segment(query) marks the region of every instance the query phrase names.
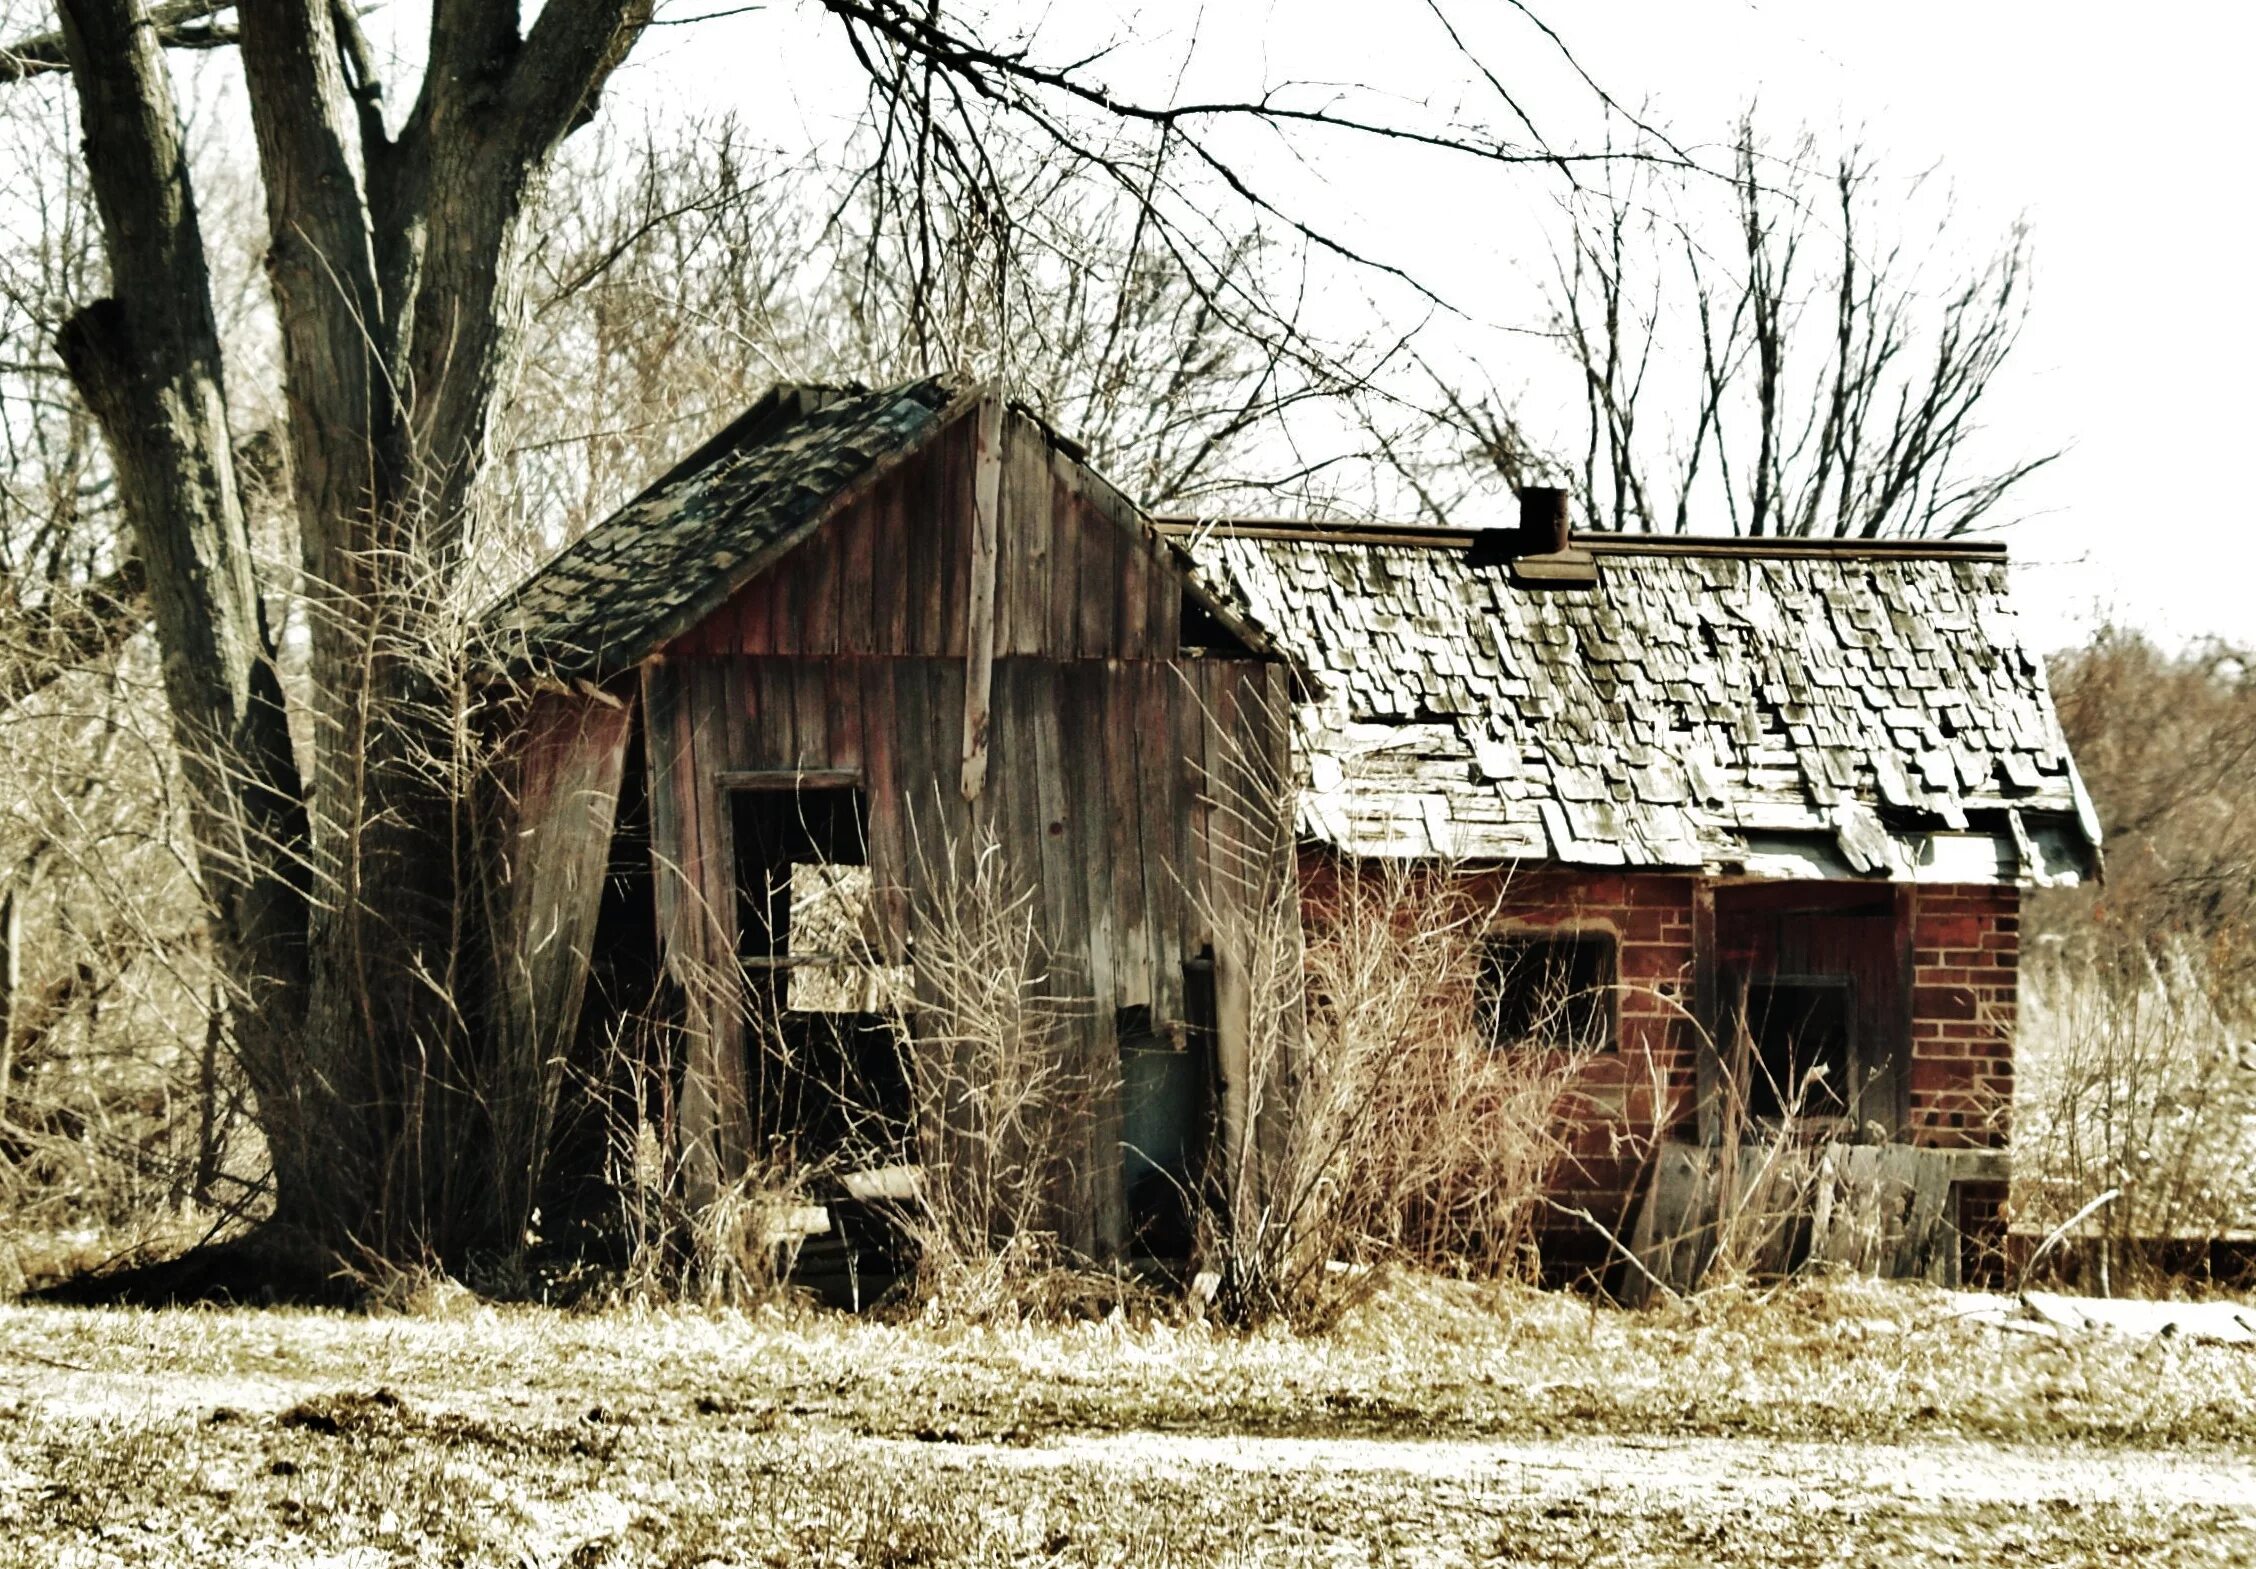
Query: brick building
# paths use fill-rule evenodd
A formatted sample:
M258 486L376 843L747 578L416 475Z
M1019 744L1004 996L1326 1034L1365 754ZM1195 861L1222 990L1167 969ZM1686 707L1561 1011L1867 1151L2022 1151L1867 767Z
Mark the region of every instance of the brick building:
M532 690L508 845L513 1024L523 1050L562 1060L656 1010L674 1021L663 1081L694 1181L711 1192L753 1161L821 1142L823 1081L849 1072L883 1024L836 1000L866 992L826 974L849 927L868 961L914 972L931 845L987 834L1026 872L1056 967L1088 995L1056 1049L1105 1085L1056 1181L1055 1227L1072 1251L1116 1257L1152 1231L1138 1189L1199 1190L1194 1164L1258 1173L1227 1154L1274 1132L1241 1104L1249 1013L1242 955L1214 919L1245 825L1214 809L1212 777L1225 753L1285 770L1307 879L1405 858L1487 880L1500 1036L1540 1032L1520 993L1575 998L1547 1015L1599 1033L1577 1100L1593 1134L1569 1180L1620 1222L1683 1208L1737 1138L1785 1122L1917 1162L1931 1217L1988 1223L2004 1199L2020 889L2093 875L2099 839L2034 658L2016 629L1999 545L1568 536L1562 496L1531 491L1519 529L1468 531L1150 519L1089 469L1079 449L991 390L942 381L895 389L780 388L510 595L490 620ZM811 911L815 884L858 889L850 918ZM1639 1134L1637 1159L1600 1152L1607 1120ZM931 1129L901 1160L935 1159ZM1931 1254L1893 1264L1949 1273Z
M1407 858L1489 869L1502 981L1611 998L1584 1081L1583 1112L1637 1137L1590 1141L1568 1180L1619 1225L1637 1221L1633 1200L1670 1176L1707 1182L1725 1138L1776 1130L1910 1152L1888 1157L1888 1180L1929 1189L1932 1217L1975 1236L1995 1231L2007 1191L2020 891L2094 876L2100 834L2053 712L2040 661L2021 639L2011 607L2005 547L1989 543L1569 535L1561 493L1526 494L1520 529L1483 533L1223 521L1165 523L1207 585L1297 664L1303 686L1293 734L1302 842L1349 861ZM1960 1269L1959 1250L1911 1239L1894 1262L1945 1278ZM1551 1009L1552 1026L1593 1028L1589 1011ZM1680 1146L1676 1161L1655 1161L1654 1144Z

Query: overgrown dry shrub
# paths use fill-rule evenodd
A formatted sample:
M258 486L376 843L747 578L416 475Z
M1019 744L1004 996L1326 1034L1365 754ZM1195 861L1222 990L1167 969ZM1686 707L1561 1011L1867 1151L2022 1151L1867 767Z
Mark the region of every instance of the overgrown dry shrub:
M1322 880L1314 897L1304 892L1292 809L1274 765L1239 747L1225 758L1225 777L1209 781L1225 843L1237 846L1236 869L1212 903L1218 949L1244 968L1248 1041L1243 1090L1224 1134L1233 1197L1210 1248L1222 1275L1222 1308L1242 1320L1276 1317L1315 1328L1331 1323L1395 1266L1501 1278L1533 1275L1537 1226L1553 1176L1570 1156L1578 1074L1599 1043L1564 1036L1565 996L1546 999L1533 1041L1499 1041L1494 999L1484 993L1481 939L1497 912L1502 886L1447 866L1344 862L1309 869Z
M990 828L981 826L967 838L915 835L919 887L909 906L913 971L898 972L914 989L893 1010L922 1178L917 1201L899 1211L916 1255L916 1295L932 1310L976 1319L1043 1295L1079 1297L1081 1288L1049 1277L1087 1272L1092 1261L1070 1257L1059 1240L1060 1204L1085 1203L1092 1173L1076 1169L1077 1135L1117 1086L1076 1067L1072 1038L1093 1005L1072 977L1061 971L1039 919L1035 891L1012 864Z
M1494 1001L1485 995L1481 935L1494 919L1501 890L1483 891L1449 868L1416 870L1392 863L1340 877L1307 920L1305 962L1309 991L1307 1058L1297 1110L1313 1149L1337 1148L1326 1222L1357 1255L1487 1275L1525 1273L1534 1257L1536 1222L1550 1178L1567 1155L1573 1083L1599 1041L1565 1037L1566 996L1550 998L1529 1040L1499 1041Z
M2096 1288L2158 1287L2170 1273L2207 1268L2209 1237L2256 1234L2256 894L2256 668L2247 649L2211 639L2173 650L2134 630L2103 624L2083 646L2055 654L2047 665L2062 724L2106 836L2106 874L2100 887L2037 891L2028 902L2016 1094L2015 1230L2045 1234L2111 1190L2118 1194L2075 1225L2047 1262Z
M2201 956L2167 950L2128 972L2041 959L2024 973L2016 1115L2015 1227L2042 1237L2112 1192L2048 1256L2078 1284L2105 1292L2161 1286L2177 1269L2205 1269L2208 1238L2247 1233L2256 1222L2256 1055L2217 1005Z

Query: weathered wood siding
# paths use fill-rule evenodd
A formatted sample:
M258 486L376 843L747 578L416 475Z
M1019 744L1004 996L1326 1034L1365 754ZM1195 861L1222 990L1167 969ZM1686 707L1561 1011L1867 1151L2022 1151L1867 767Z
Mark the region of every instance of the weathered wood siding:
M531 697L509 751L510 767L500 781L509 796L497 810L496 891L502 907L496 949L501 1010L498 1046L522 1070L507 1076L508 1084L538 1086L536 1093L490 1108L496 1118L535 1122L527 1147L541 1148L581 1013L633 714L632 703L607 694L543 691Z
M700 625L673 642L667 657L867 654L962 659L968 656L975 430L966 418L902 463ZM1047 439L1039 426L1019 414L1004 415L995 621L996 655L1060 659L1173 659L1179 638L1180 579L1166 547L1143 533L1134 509L1116 490Z
M694 1054L684 1120L710 1131L718 1175L746 1146L742 1023L731 1003L736 932L726 795L730 775L846 771L860 776L869 807L869 857L896 943L941 847L990 829L1034 895L1064 986L1093 1000L1067 1065L1107 1084L1118 1075L1118 1011L1145 1007L1159 1023L1184 1019L1184 962L1214 946L1213 900L1231 848L1217 824L1205 782L1246 746L1281 770L1287 697L1282 667L1255 659L1178 658L1180 579L1165 546L1146 535L1129 505L1022 416L1003 416L990 661L970 658L976 420L960 421L643 670L661 938L688 1000ZM1116 1099L1106 1096L1061 1180L1057 1215L1066 1245L1101 1256L1125 1233ZM966 684L987 667L985 782L966 800ZM1246 1026L1227 1001L1236 958L1217 953L1224 1072Z

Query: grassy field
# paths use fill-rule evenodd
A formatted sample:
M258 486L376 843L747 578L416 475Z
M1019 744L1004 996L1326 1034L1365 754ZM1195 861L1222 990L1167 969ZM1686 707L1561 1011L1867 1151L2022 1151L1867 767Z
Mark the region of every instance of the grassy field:
M2246 1563L2256 1559L2256 1350L2091 1334L2066 1343L1970 1324L1942 1293L1856 1284L1706 1301L1696 1312L1626 1314L1566 1298L1425 1284L1392 1292L1325 1339L1234 1335L1196 1325L959 1326L873 1323L804 1312L559 1314L455 1301L418 1317L0 1307L0 1564L390 1565L1479 1563Z

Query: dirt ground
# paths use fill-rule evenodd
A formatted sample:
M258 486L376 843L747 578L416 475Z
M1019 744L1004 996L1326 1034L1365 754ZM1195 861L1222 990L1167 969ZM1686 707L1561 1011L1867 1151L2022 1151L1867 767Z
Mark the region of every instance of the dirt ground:
M2007 1330L1961 1296L1850 1283L1636 1315L1552 1297L1423 1284L1395 1292L1321 1340L1118 1322L1049 1327L867 1323L800 1311L570 1315L451 1302L418 1317L0 1307L0 1565L441 1565L1484 1563L1488 1564L2256 1563L2256 1348L2098 1329L2062 1336Z

